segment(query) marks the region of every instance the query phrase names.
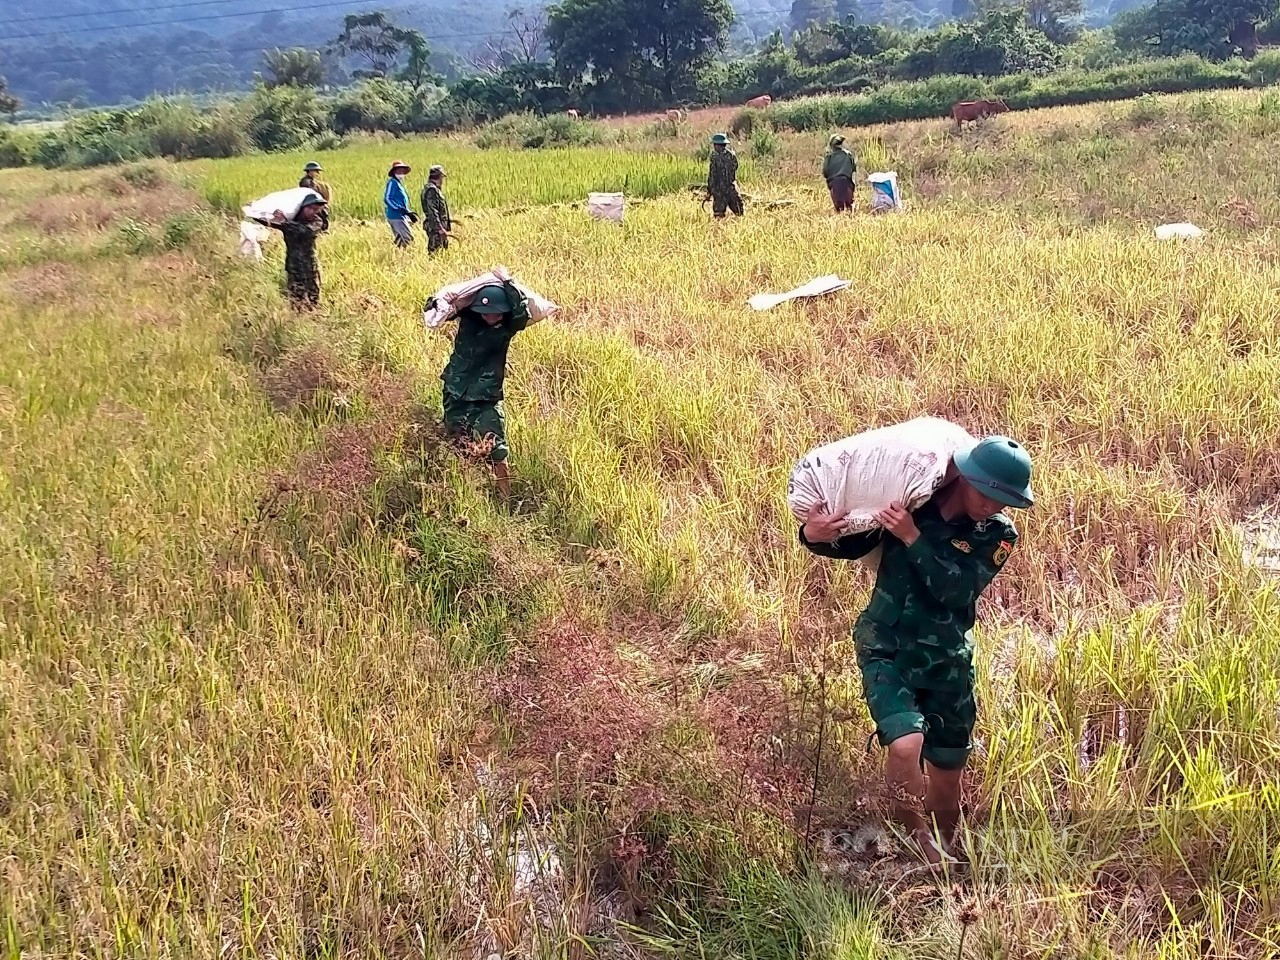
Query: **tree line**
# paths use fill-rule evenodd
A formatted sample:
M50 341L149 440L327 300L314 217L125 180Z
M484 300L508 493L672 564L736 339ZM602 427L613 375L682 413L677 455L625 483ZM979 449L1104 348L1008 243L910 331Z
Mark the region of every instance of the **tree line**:
M257 54L252 94L213 100L180 121L159 107L119 111L79 121L80 142L66 150L49 140L40 155L10 145L10 158L51 162L107 162L157 150L173 156L219 156L251 149L287 149L311 142L311 138L359 131L426 132L489 122L510 114L613 113L742 101L766 92L777 98L816 93L861 93L940 76L987 78L1046 76L1061 69L1098 70L1192 54L1210 61L1253 56L1272 38L1278 0L1170 0L1120 11L1107 28L1082 27L1083 0L1024 0L1017 6L988 0L952 0L956 5L977 3L958 19L924 31L861 21L851 0L792 0L790 23L733 55L727 53L735 12L727 0L563 0L544 9L511 9L502 28L468 53L466 63L448 77L425 35L381 11L348 15L330 40L312 47L277 48ZM21 103L0 78L0 113L15 114ZM1225 83L1220 74L1203 74L1207 86ZM153 146L156 128L169 148ZM1180 88L1190 89L1202 81L1190 78Z

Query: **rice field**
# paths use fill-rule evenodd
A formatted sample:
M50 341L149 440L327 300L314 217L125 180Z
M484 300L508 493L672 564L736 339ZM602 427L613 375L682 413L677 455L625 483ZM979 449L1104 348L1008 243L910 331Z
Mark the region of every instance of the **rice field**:
M1160 958L1280 956L1276 830L1280 801L1280 601L1271 569L1280 478L1280 265L1272 236L1274 139L1255 136L1256 98L1160 98L1139 123L1127 104L1008 116L958 139L927 123L858 132L903 179L906 212L886 217L836 218L812 178L816 138L787 138L758 170L746 219L716 223L676 185L629 209L623 226L593 221L543 190L577 201L600 151L486 153L428 141L394 146L421 174L432 161L457 169L450 198L477 211L447 254L395 250L383 225L356 211L321 239L323 310L300 318L281 302L279 246L261 263L235 258L235 222L198 199L288 186L304 155L94 177L0 174L0 866L0 947L5 957L345 957ZM1037 508L1019 517L1020 546L979 608L979 750L965 783L968 869L933 879L884 831L878 769L847 631L871 586L862 567L819 562L799 548L784 497L790 466L815 443L925 413L1022 439L1036 460ZM563 310L514 340L506 398L516 493L533 508L514 516L494 503L486 471L439 442L439 379L450 337L423 330L421 304L438 286L503 263ZM380 195L384 147L320 157L338 197ZM843 295L755 313L745 301L832 272L854 280ZM1185 198L1205 240L1167 245L1151 236L1165 204ZM1183 150L1222 173L1205 192L1167 178L1162 159ZM698 180L696 116L669 161ZM1106 135L1111 152L1081 166L1073 144ZM1106 202L1087 209L1063 201L1105 181ZM1180 133L1208 101L1217 132ZM657 161L618 149L616 170Z
M391 162L402 160L414 167L406 184L415 208L430 165L440 163L448 171L450 204L463 214L475 210L583 202L589 192L624 192L633 197L650 198L680 191L706 177L703 165L689 157L657 151L640 152L611 147L583 147L522 151L482 150L456 140L407 140L363 143L335 152L277 154L220 161L196 161L185 166L201 181L203 193L215 207L230 212L271 191L296 186L305 162L315 159L324 166L324 179L334 187L333 211L336 216L381 220L383 213L383 192Z

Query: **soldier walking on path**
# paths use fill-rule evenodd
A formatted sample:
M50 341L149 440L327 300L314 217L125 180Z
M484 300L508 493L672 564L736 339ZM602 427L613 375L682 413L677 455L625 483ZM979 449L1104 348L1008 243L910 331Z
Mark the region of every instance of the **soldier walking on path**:
M841 537L842 518L817 505L799 530L799 543L821 557L858 560L880 544L883 551L870 603L854 624L853 635L864 693L881 745L887 748L885 775L895 814L934 865L953 852L960 813L961 774L972 748L971 736L976 720L972 634L978 598L1004 566L1017 541L1017 530L1001 509L1032 507L1031 462L1025 450L1011 438L994 436L953 457L942 487L912 514L894 502L875 517L883 529ZM943 845L939 850L925 816L932 817Z
M823 173L836 212L852 212L854 205L854 175L856 171L856 164L854 158L844 145L846 139L841 135L835 135L830 138L828 151L824 160Z
M280 231L285 245L285 262L286 294L296 309L314 309L319 303L321 274L316 253L316 242L319 234L328 230L329 224L325 201L319 194L313 193L304 198L295 220L289 221L281 210L275 211L272 220L257 219L256 222Z
M412 244L413 236L410 225L417 222L417 216L410 208L408 195L403 183L412 168L402 161L395 161L390 168L384 194L385 216L391 228L397 248L406 248Z
M508 348L515 335L526 328L530 320L527 300L509 278L500 274L503 284L483 287L467 307L459 312L452 354L442 374L444 423L446 431L458 438L470 438L490 446L487 452L502 501L508 502L511 495L503 402Z
M312 190L319 194L327 203L332 200L330 187L319 175L322 171L321 165L314 161L306 163L303 176L299 182L299 187Z
M434 164L429 171L428 180L422 191L420 198L429 253L448 248L452 224L447 201L443 193L443 184L446 174L442 166Z
M713 201L713 215L717 218L724 218L727 210L731 210L736 216L742 216L744 212L743 203L736 184L738 165L736 154L728 148L728 137L722 133L717 133L711 138L712 152L710 157L706 196Z

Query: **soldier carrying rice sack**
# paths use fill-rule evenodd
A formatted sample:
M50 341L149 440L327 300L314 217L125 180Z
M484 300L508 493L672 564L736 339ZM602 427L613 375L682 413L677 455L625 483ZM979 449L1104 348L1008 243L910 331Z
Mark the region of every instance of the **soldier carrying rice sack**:
M819 557L860 560L877 548L882 550L871 601L854 624L853 635L864 694L881 746L887 748L885 776L895 814L933 865L953 855L960 810L960 779L972 748L971 738L976 719L972 637L977 600L1003 568L1018 540L1017 531L1004 509L1032 507L1031 461L1025 449L1009 437L991 436L948 455L939 468L925 471L922 495L919 475L896 480L902 490L915 489L916 504L907 507L899 498L881 504L858 532L851 533L848 513L819 500L810 502L798 536L801 544ZM905 463L902 437L913 423L878 432L881 445L899 442L887 459ZM926 816L933 820L942 846L937 845Z

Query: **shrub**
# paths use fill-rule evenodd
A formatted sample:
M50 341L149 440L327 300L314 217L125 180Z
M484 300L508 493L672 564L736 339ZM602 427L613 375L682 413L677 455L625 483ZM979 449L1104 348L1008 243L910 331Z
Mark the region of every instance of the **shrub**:
M1166 93L1257 86L1274 68L1280 73L1280 56L1251 75L1243 63L1213 64L1192 55L1179 58L1135 63L1099 71L1072 70L1041 76L1023 74L991 79L947 74L913 82L889 83L865 95L854 97L825 96L806 98L772 106L765 112L774 126L806 131L947 116L954 102L988 96L1003 96L1011 108L1024 109L1127 99L1150 93Z
M605 141L604 129L597 123L587 120L576 120L566 115L538 116L531 113L520 113L504 117L482 128L475 137L475 142L482 150L497 147L516 147L524 149L534 149L546 147L594 145Z
M327 126L325 112L313 91L294 87L279 87L271 89L261 86L242 104L248 136L258 148L268 151L280 151L298 149Z

